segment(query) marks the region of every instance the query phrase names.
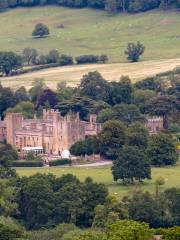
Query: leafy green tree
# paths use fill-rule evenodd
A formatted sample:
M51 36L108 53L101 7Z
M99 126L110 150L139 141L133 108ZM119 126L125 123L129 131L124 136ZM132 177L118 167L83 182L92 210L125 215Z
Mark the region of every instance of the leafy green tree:
M46 87L43 79L39 78L38 78L34 80L33 85L31 89L29 91L30 96L33 103L36 103L39 98L43 93L45 87Z
M42 23L37 23L39 24L36 24L34 29L32 33L33 38L34 37L38 37L41 38L49 35L50 33L49 29L46 25Z
M0 143L0 177L1 179L15 177L16 175L16 171L13 169L11 169L12 163L14 161L18 159L18 155L16 150L10 145L8 144Z
M117 4L116 0L106 0L105 7L105 9L108 13L113 14L111 13L116 13L117 11Z
M0 239L7 240L19 240L23 238L24 236L25 238L25 232L24 228L13 221L12 219L8 218L0 217Z
M162 239L165 240L176 240L180 239L180 226L175 226L164 230L163 233Z
M150 229L148 224L144 223L140 223L135 221L129 220L120 220L115 223L111 225L108 226L107 235L107 240L112 240L110 239L117 240L124 240L124 239L128 240L137 239L135 240L150 239L153 235L153 231Z
M0 52L0 72L1 72L6 75L8 75L12 73L12 71L15 71L21 68L22 66L22 60L21 56L20 56L13 52Z
M108 195L108 191L107 187L103 184L94 182L93 181L90 177L87 177L84 182L83 186L84 194L83 206L84 210L83 212L80 216L78 223L79 226L83 226L90 227L92 224L94 216L94 211L96 206L100 204L104 204Z
M36 229L40 228L44 226L51 226L52 224L52 215L55 207L54 202L54 194L50 180L50 177L41 174L37 174L33 176L30 176L32 177L22 179L21 183L20 184L20 190L17 195L17 202L19 206L19 211L18 218L20 218L28 229Z
M166 201L167 211L168 213L171 217L172 225L175 225L179 226L180 224L180 214L179 216L180 208L180 188L170 188L166 190L165 190L164 194L164 198Z
M26 102L29 101L29 97L27 92L25 88L26 87L21 86L23 87L18 88L15 92L14 94L15 96L16 101L18 102L22 102L22 101Z
M111 82L110 85L110 95L109 104L113 105L121 103L125 103L130 104L132 99L133 88L131 82L130 78L127 76L122 76L119 82Z
M115 223L116 221L120 219L124 219L128 217L128 213L126 207L121 204L115 197L112 197L108 196L104 205L97 205L95 209L95 212L92 227L95 228L100 228L104 229L107 225Z
M125 127L123 123L119 121L115 120L109 120L111 121L107 121L103 126L102 130L99 134L98 136L100 143L100 149L102 154L106 157L111 159L115 159L118 155L119 150L120 150L125 143Z
M132 220L139 221L149 223L151 227L157 227L155 228L162 226L162 225L165 220L165 215L166 209L164 208L164 204L159 205L157 201L149 192L135 191L131 196L125 197L124 197L123 201L127 207L128 208L129 216Z
M65 184L55 195L55 205L54 212L56 221L59 222L64 223L62 222L68 223L72 223L76 224L79 215L82 214L83 208L83 202L84 194L83 189L81 184L80 184L68 183L70 184Z
M144 53L145 49L144 45L142 43L138 42L136 43L128 43L127 50L125 52L126 56L127 54L127 59L133 62L137 62L142 54Z
M117 104L111 108L103 109L98 115L98 121L102 123L109 120L118 120L124 122L127 126L137 121L142 122L144 122L144 117L140 112L139 108L136 105L132 104Z
M127 131L127 144L131 146L136 146L142 149L146 149L148 145L149 138L149 134L147 128L145 128L142 124L138 123L131 124Z
M158 133L160 134L154 135L152 136L148 147L148 157L151 163L152 164L158 166L170 165L174 165L177 161L178 159L178 155L176 151L176 146L174 141L171 135L166 134L162 133Z
M0 114L1 118L3 116L6 109L10 107L14 107L16 104L17 100L14 95L13 91L9 88L5 88L1 86L3 85L0 85Z
M164 124L164 128L167 129L168 129L169 122L168 121L168 117L173 113L175 109L179 110L179 106L180 106L178 99L174 96L165 95L161 95L151 99L147 104L146 108L146 112L152 114L150 115L155 115L162 116L163 118Z
M61 54L59 58L59 63L61 66L72 65L73 65L74 61L73 63L73 57L69 56L70 55Z
M99 72L95 71L96 72L90 72L86 75L84 75L82 79L79 87L79 91L81 96L86 96L94 100L99 100L108 101L109 95L109 87L107 81L104 79L103 78Z
M141 112L141 113L145 113L145 108L148 101L156 96L156 92L152 90L147 90L149 89L145 90L138 89L134 91L133 95L132 99L133 98L132 102L137 106L138 106Z
M37 50L32 48L25 48L23 51L23 57L25 61L28 65L32 64L36 64L36 61L38 54Z
M11 214L16 211L17 207L17 205L15 201L15 189L8 184L8 183L1 180L0 183L0 216L4 216L7 217Z
M100 151L100 143L97 137L96 136L92 136L85 139L86 140L79 141L72 145L70 149L71 154L77 156L83 156L87 155L98 154Z
M33 103L32 103L29 101L25 102L23 101L19 103L14 107L12 108L8 108L6 111L6 113L22 113L24 117L32 119L34 115L34 107Z
M89 230L90 231L85 231L81 233L77 238L76 236L72 239L75 240L107 240L106 235L103 233L99 231L95 231Z
M47 63L57 63L59 59L59 53L57 49L52 49L47 56Z
M119 150L117 159L113 161L112 172L115 181L122 179L124 183L125 181L132 183L136 180L141 181L144 179L151 179L151 168L146 153L143 151L137 148L138 147L127 146L120 150Z

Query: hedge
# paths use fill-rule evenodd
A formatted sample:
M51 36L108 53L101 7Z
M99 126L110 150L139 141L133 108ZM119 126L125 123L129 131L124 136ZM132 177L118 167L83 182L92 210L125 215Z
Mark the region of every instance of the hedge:
M12 164L13 167L42 167L43 166L43 162L41 161L14 161Z
M53 166L64 165L71 164L71 160L69 159L64 158L66 159L62 159L54 160L49 162L49 166Z

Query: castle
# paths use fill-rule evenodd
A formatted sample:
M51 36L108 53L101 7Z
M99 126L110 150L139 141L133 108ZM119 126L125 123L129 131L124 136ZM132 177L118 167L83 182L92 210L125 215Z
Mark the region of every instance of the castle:
M80 140L84 139L88 136L96 135L101 129L101 124L96 123L96 115L90 115L89 122L81 121L78 114L69 114L64 117L57 111L50 109L52 110L43 110L43 119L24 119L21 113L7 113L6 117L4 121L0 121L0 141L5 141L18 149L18 151L27 151L34 150L39 152L37 153L43 153L56 155L60 155L65 150L69 149L72 144Z
M88 122L80 120L79 114L69 114L64 117L56 110L51 109L49 110L43 110L43 115L42 119L24 119L21 113L7 113L6 117L4 121L0 121L0 141L5 141L9 144L16 147L19 152L35 151L38 153L42 153L56 155L62 155L62 152L69 149L71 145L80 140L82 140L89 136L93 136L100 132L102 128L101 124L96 122L96 115L91 114ZM154 118L148 119L146 125L149 130L150 134L154 134L159 131L163 129L163 122L162 118L158 118Z

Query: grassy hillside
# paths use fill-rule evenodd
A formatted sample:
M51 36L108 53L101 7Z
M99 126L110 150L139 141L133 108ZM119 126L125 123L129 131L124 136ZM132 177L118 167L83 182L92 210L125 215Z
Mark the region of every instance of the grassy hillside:
M67 167L69 168L66 167L62 168L21 168L17 169L18 174L22 176L29 176L38 172L43 173L52 173L58 176L62 176L64 174L70 173L77 176L82 181L88 176L92 177L95 181L104 183L109 189L110 193L120 198L135 188L139 187L137 186L130 186L132 187L123 186L114 182L112 176L111 172L110 167L91 167L87 168ZM158 177L162 176L165 180L165 185L161 187L164 189L172 187L179 187L180 177L179 170L180 172L180 167L179 165L174 167L160 168L153 168L152 171L152 180L150 181L145 181L143 185L138 186L143 189L148 190L152 192L155 191L155 181Z
M54 89L56 88L58 82L63 81L67 81L68 85L73 86L77 85L80 81L82 75L89 73L87 72L98 70L102 74L104 78L110 81L115 81L119 80L121 75L129 75L133 82L140 80L146 77L171 70L177 66L180 66L180 58L176 59L148 61L135 63L124 63L102 64L80 65L61 67L51 68L34 72L6 78L0 78L0 82L1 82L3 86L7 86L13 88L17 88L24 85L27 89L31 87L32 83L35 78L43 78L47 86Z
M5 12L0 14L0 27L1 31L0 44L0 50L11 50L21 52L23 48L28 47L36 48L42 52L46 52L52 48L56 48L62 52L75 56L90 53L99 54L104 53L108 55L113 62L125 62L124 50L129 41L135 41L139 40L143 42L146 47L146 51L143 60L163 59L180 57L180 14L175 11L154 11L133 15L127 15L119 14L115 16L108 16L106 12L88 9L71 9L52 6L47 7L25 8L19 8ZM41 22L43 22L49 26L51 33L50 37L42 39L32 39L31 33L35 24ZM63 24L65 28L63 29L58 28L59 24Z

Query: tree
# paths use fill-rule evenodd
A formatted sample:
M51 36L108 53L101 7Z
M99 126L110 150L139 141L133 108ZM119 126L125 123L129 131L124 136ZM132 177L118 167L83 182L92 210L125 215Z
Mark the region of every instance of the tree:
M76 224L79 216L83 211L83 204L84 194L83 189L81 184L69 183L70 184L65 184L55 195L55 207L54 211L56 222L59 222L64 223L62 222L68 223L72 223Z
M178 99L174 96L165 95L161 95L159 96L158 96L149 100L147 103L146 108L146 112L151 114L152 115L156 115L161 116L163 117L164 127L166 129L168 129L168 119L169 115L170 115L175 111L173 110L178 110L180 109L180 105Z
M99 72L95 71L96 72L90 72L86 75L84 75L82 79L79 87L79 91L81 96L86 96L94 100L101 100L108 101L109 95L109 87L107 81L104 79L103 78Z
M136 180L141 181L144 179L151 179L151 168L146 153L143 151L137 148L138 147L127 146L120 150L119 151L117 159L114 162L113 160L112 173L115 181L122 179L124 183L125 181L132 183Z
M109 13L116 13L117 11L117 4L116 0L106 0L105 6L105 10Z
M25 61L25 63L26 61L28 65L32 64L36 64L36 61L38 54L37 50L32 48L25 48L23 51L23 57Z
M151 136L150 142L148 148L148 157L151 163L152 164L158 166L170 165L174 165L177 161L178 159L178 155L176 151L176 145L171 135L166 134L162 133L159 133L159 134Z
M130 126L127 131L127 144L130 146L136 146L142 149L146 149L148 145L149 138L149 134L147 128L143 127L145 126L139 123L135 123L131 125Z
M111 82L110 85L110 91L109 104L113 105L117 104L124 103L130 104L131 103L133 90L132 84L130 78L127 76L122 76L119 82Z
M77 238L76 236L72 239L75 240L107 240L107 239L104 233L103 233L99 231L84 231L86 232L82 232L82 234L80 234Z
M29 101L29 97L25 87L20 87L20 88L16 90L14 94L15 94L15 98L17 102L26 101L24 102Z
M25 237L25 232L24 228L16 223L10 218L8 218L0 217L0 238L4 240L14 240L23 239L21 238Z
M93 182L92 178L88 177L87 177L84 182L83 187L84 196L83 203L83 212L80 216L78 221L78 225L81 226L90 227L92 224L94 216L94 211L97 205L100 205L105 203L108 195L108 190L106 186L104 184Z
M162 236L163 234L163 240L176 240L180 239L180 226L175 226L164 230Z
M124 219L128 217L128 215L127 208L120 202L114 197L108 196L104 205L97 205L95 209L95 212L92 227L95 228L100 228L104 229L107 225L115 223L116 221L120 219Z
M70 55L61 54L59 58L59 63L61 66L72 65L73 65L74 61L73 63L73 57L69 56Z
M15 189L8 184L7 182L1 181L0 184L0 216L4 216L7 217L11 214L16 211L17 207L17 205L15 201Z
M165 207L164 200L160 204L159 200L155 199L149 192L135 191L134 191L131 196L125 197L124 197L123 201L125 205L128 209L130 219L137 221L149 223L151 227L158 227L163 226L164 223L165 225L166 217L166 213L167 211Z
M101 56L100 54L99 61L103 63L109 62L108 61L108 56L104 54L102 54Z
M52 49L47 56L47 63L57 63L59 59L59 53L57 49Z
M12 73L12 71L15 71L21 68L22 66L22 60L21 56L20 56L13 52L0 52L0 72L1 72L6 75L8 75Z
M6 113L22 113L23 116L27 118L32 119L34 116L34 107L33 103L32 103L29 101L23 101L19 103L14 107L12 108L8 108L6 111Z
M36 229L40 228L44 226L51 226L53 223L52 218L52 214L55 207L54 202L55 201L54 197L54 193L52 189L52 176L40 174L36 174L28 178L22 178L20 181L19 186L20 190L17 195L17 202L19 206L18 212L19 210L18 218L20 218L24 223L28 230L29 229Z
M16 171L13 169L11 169L12 165L12 162L18 159L18 155L16 150L10 145L8 144L0 143L0 178L2 179L14 177L16 176Z
M141 223L130 220L120 220L115 223L111 225L108 226L107 233L107 240L112 240L110 239L117 240L125 240L123 239L130 240L134 239L138 240L142 240L151 239L149 238L153 237L153 232L149 227L149 225L145 223Z
M83 141L79 141L73 144L70 149L71 154L77 156L81 156L97 154L100 152L100 148L99 143L100 145L98 138L96 136L92 136L87 138Z
M117 104L112 108L108 108L101 111L98 116L98 121L100 122L104 122L110 120L118 120L124 122L127 126L137 121L142 122L144 122L144 117L140 112L137 106L133 104Z
M142 43L138 42L136 43L128 43L127 50L125 52L126 56L127 54L127 59L133 62L137 62L142 54L144 53L145 49L144 45Z
M34 37L37 37L41 38L50 34L49 29L45 24L40 23L36 24L36 25L32 33L33 38Z
M103 126L102 130L99 134L98 136L100 143L100 149L102 154L106 157L112 159L116 159L116 158L118 155L119 150L121 149L125 142L125 128L124 124L119 121L115 120L109 120L111 121L107 121Z
M50 108L54 108L57 104L58 103L57 98L57 94L53 91L51 89L47 88L48 89L44 89L42 93L41 92L36 102L36 109L37 109L41 106L45 107L46 103L48 102Z

